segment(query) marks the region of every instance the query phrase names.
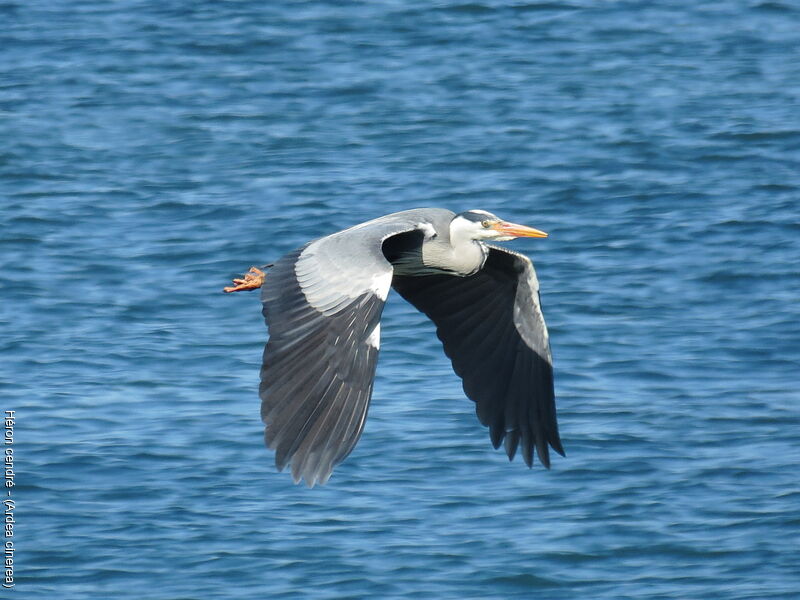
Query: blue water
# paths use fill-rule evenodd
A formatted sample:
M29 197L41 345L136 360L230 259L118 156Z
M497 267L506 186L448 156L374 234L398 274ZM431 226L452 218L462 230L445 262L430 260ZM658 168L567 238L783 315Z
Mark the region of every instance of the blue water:
M0 384L4 409L16 409L16 593L39 599L355 598L742 599L800 598L800 276L800 6L788 0L502 2L498 0L385 0L373 2L48 1L0 2L0 322ZM222 295L228 279L316 237L382 214L419 206L482 208L550 232L548 240L518 240L510 245L534 257L552 341L560 422L567 458L530 470L493 450L425 318L393 294L385 312L382 351L369 419L362 440L325 487L294 486L263 446L256 385L265 332L257 294Z

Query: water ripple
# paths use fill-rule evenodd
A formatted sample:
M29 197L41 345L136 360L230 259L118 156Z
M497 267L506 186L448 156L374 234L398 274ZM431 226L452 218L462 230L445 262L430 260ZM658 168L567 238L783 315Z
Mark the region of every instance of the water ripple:
M800 11L790 2L739 0L712 4L466 1L239 3L84 2L69 6L33 0L24 8L5 2L0 71L1 324L0 388L16 412L17 585L26 598L141 598L143 580L150 598L196 598L216 589L239 598L546 598L794 599L798 588L798 394L800 333L798 217ZM417 206L487 209L551 232L548 241L513 244L536 260L553 347L560 425L568 457L530 471L493 450L426 320L393 294L384 314L382 355L364 438L326 486L309 491L275 471L258 416L258 366L266 334L257 297L219 294L226 281L311 239L375 216Z

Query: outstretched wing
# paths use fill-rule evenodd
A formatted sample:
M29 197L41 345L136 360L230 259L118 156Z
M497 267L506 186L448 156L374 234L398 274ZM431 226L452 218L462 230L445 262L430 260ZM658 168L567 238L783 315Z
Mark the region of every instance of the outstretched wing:
M531 467L534 447L542 464L549 469L550 461L548 444L560 454L564 454L558 432L555 407L552 362L548 336L539 302L538 281L531 261L524 255L489 245L490 250L483 268L471 276L432 275L416 277L396 276L392 286L407 300L434 322L440 339L457 375L462 378L465 394L476 403L476 413L481 423L489 427L491 440L496 449L504 439L506 453L512 460L520 444L525 463Z
M393 268L381 252L383 240L395 234L424 228L429 211L412 210L380 218L314 241L280 259L269 272L262 290L263 312L271 335L264 351L260 390L262 419L266 425L265 436L266 445L276 451L276 465L280 471L289 463L296 483L303 477L309 486L327 481L334 467L352 451L362 432L371 395L379 347L381 313L391 284Z

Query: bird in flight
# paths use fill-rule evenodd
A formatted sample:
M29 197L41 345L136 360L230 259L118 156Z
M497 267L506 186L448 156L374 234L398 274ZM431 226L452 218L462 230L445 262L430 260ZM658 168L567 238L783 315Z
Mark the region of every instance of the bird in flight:
M309 487L327 482L334 468L348 456L361 436L372 391L380 342L380 318L390 287L432 320L456 374L462 379L464 392L476 405L477 417L488 430L495 449L502 443L510 461L519 449L527 466L532 466L534 449L544 467L550 468L549 446L564 456L557 425L551 353L540 302L538 281L531 260L522 254L488 243L523 237L548 237L543 231L507 222L481 209L456 214L446 209L424 208L393 213L309 242L270 265L269 276L256 267L224 289L225 293L261 288L261 301L270 336L264 350L259 393L266 445L275 451L276 466L281 471L289 464L295 484L303 478Z

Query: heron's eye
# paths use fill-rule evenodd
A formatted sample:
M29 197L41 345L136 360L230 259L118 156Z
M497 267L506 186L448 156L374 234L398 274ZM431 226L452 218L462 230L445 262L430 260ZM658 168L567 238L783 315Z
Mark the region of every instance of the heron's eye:
M485 220L481 222L482 227L487 229L491 227L492 223L492 222L488 220Z

